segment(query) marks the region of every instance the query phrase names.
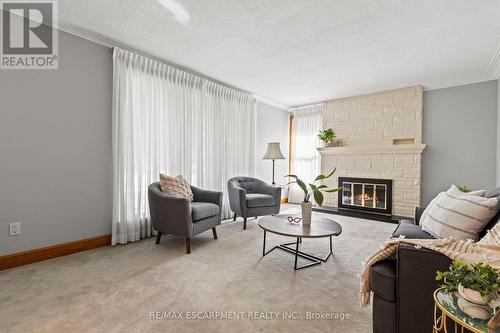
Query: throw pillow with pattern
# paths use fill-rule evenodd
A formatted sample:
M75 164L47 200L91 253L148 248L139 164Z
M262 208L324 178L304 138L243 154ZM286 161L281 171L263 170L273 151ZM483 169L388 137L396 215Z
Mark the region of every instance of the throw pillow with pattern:
M469 193L458 192L453 188L439 195L434 204L429 210L422 223L422 229L437 238L451 238L459 240L469 240L478 241L479 234L490 221L497 213L499 209L499 202L497 198L487 198Z
M479 190L468 192L464 192L460 191L458 187L454 185L450 185L452 186L446 191L449 193L456 195L474 195L484 197L487 191L483 190ZM419 221L419 225L422 225L423 222L427 216L430 210L436 203L445 192L441 192L429 203L423 212L421 216Z
M176 197L190 199L188 200L193 201L193 194L189 183L184 179L182 175L175 177L168 176L164 174L160 173L160 185L161 191L169 195Z

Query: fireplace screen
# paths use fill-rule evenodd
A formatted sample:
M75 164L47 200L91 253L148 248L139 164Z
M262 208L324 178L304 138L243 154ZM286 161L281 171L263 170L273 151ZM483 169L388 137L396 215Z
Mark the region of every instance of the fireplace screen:
M339 177L339 187L342 189L339 193L339 208L355 209L356 210L368 211L381 214L391 215L392 211L392 180L381 179L351 178Z

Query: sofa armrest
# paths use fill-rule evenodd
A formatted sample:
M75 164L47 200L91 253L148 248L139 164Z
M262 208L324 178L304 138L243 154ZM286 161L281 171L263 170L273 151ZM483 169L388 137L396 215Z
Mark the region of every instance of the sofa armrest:
M193 235L191 204L189 199L170 196L151 186L150 185L148 192L148 196L150 212L153 228L165 234L170 234L179 236L192 237Z
M193 201L198 202L206 202L215 204L219 206L222 206L222 192L206 190L201 189L191 185L191 189L193 193Z
M416 225L420 225L420 219L426 207L416 207L415 210L415 218L414 222Z
M434 302L433 299L433 292L440 286L435 279L436 271L440 270L443 271L448 269L452 261L443 254L422 248L417 248L413 245L400 243L397 248L396 256L397 260L397 265L396 269L397 279L396 289L398 303L397 305L399 332L425 332L432 331Z

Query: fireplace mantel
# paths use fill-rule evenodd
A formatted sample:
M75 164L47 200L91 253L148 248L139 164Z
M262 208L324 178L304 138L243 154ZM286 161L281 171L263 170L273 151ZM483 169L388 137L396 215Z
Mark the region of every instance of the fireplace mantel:
M413 144L391 145L366 145L338 147L333 147L317 148L317 149L321 155L350 155L373 154L422 154L422 153L426 146L426 144Z

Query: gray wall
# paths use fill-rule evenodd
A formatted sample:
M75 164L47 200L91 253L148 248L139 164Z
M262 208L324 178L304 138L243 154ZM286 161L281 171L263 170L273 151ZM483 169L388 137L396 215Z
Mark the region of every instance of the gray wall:
M111 137L112 75L112 55L109 49L71 35L61 32L59 36L59 70L0 70L0 255L7 254L110 233L112 208L112 160ZM21 235L9 237L8 226L12 222L21 222Z
M422 204L427 205L436 194L448 188L450 184L465 185L475 189L483 189L490 190L494 188L496 183L497 123L497 81L489 81L480 83L424 92L423 129L423 141L428 145L423 154L422 167Z
M258 102L257 107L256 132L256 177L271 183L272 179L272 161L262 159L266 151L268 142L280 142L280 148L286 160L275 160L275 180L277 185L285 185L287 180L284 176L288 174L289 140L289 112ZM282 197L286 197L286 191L282 190Z

